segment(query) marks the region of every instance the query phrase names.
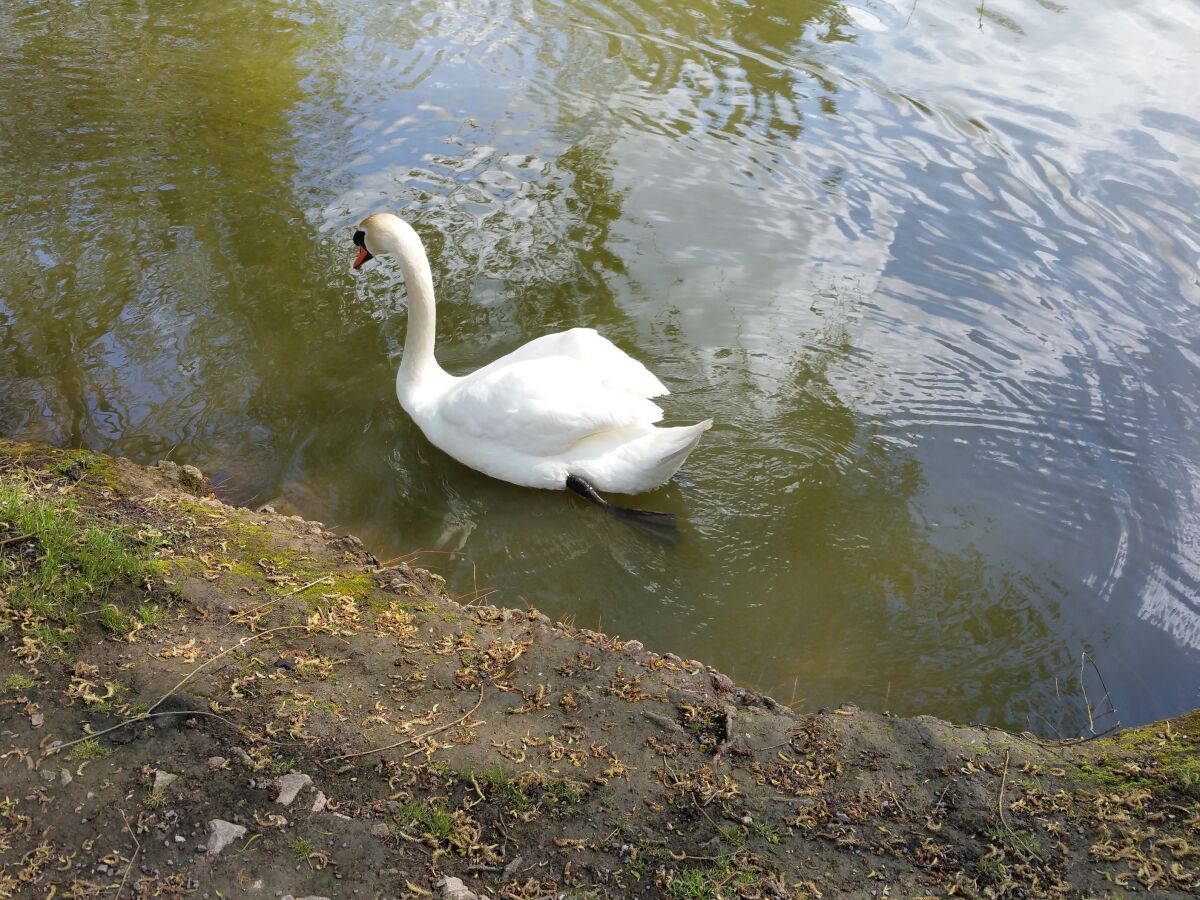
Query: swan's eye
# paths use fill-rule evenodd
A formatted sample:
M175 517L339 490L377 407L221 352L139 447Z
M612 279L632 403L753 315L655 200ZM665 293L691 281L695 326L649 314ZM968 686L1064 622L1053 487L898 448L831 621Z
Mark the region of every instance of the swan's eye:
M365 248L365 231L359 230L353 234L353 244L361 248Z

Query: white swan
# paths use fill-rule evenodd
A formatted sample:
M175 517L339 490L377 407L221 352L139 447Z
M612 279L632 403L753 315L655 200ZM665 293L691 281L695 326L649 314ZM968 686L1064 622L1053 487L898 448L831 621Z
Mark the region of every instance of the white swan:
M409 308L408 330L396 383L400 404L431 442L459 462L495 478L523 486L555 490L570 489L611 510L643 516L663 516L609 506L596 490L633 494L655 488L670 479L712 424L711 418L690 426L658 428L663 411L649 399L669 393L655 375L590 328L577 328L536 339L471 374L456 378L443 370L435 360L435 302L431 270L422 242L410 225L394 215L380 212L365 219L353 236L359 251L353 265L356 270L375 255L391 254L397 258L407 285Z

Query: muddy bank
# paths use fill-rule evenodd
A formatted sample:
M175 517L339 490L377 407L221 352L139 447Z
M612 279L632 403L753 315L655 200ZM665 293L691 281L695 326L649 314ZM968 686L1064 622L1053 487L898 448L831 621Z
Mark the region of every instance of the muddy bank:
M458 877L469 891L492 897L1118 896L1135 892L1186 896L1200 889L1200 720L1197 713L1083 744L1063 744L925 718L897 719L850 708L801 716L703 666L600 634L555 624L535 611L459 605L444 595L440 578L403 564L382 567L359 542L297 518L228 507L208 497L200 474L170 465L149 469L83 452L0 443L0 796L0 897L451 897Z

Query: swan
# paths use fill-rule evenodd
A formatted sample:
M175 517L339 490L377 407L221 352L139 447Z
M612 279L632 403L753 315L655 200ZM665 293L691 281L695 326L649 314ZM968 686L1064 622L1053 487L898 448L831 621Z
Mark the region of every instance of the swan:
M491 477L522 486L552 490L570 490L618 515L669 524L671 515L610 505L598 492L638 494L668 482L713 423L711 419L681 427L656 427L664 413L650 398L669 394L657 377L591 328L577 328L541 337L461 378L445 372L435 359L435 296L429 260L417 232L406 222L391 213L376 213L362 221L352 240L358 251L352 267L356 270L373 257L389 254L398 260L408 291L409 321L395 388L400 404L431 443L461 463Z

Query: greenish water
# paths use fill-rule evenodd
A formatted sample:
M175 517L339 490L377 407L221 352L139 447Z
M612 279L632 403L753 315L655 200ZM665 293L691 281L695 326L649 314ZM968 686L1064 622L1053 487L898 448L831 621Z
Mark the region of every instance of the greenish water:
M1094 704L1108 687L1122 722L1139 722L1197 705L1200 680L1200 107L1195 91L1200 10L1185 0L1060 6L1047 0L876 2L545 3L168 2L9 3L0 12L0 431L152 461L165 456L202 465L228 500L276 505L360 534L384 557L421 549L458 595L495 588L494 602L525 604L711 663L786 702L859 704L1069 734L1085 727L1079 660ZM376 209L402 211L427 239L439 292L439 359L463 372L550 330L589 324L650 365L670 387L668 422L717 419L679 481L639 502L681 516L684 540L669 548L602 518L575 498L499 485L460 467L429 446L399 408L392 386L406 323L399 273L386 263L352 276L351 225Z

